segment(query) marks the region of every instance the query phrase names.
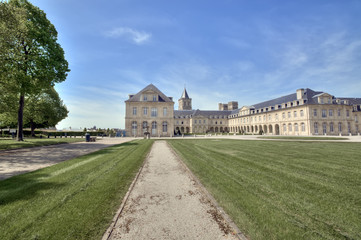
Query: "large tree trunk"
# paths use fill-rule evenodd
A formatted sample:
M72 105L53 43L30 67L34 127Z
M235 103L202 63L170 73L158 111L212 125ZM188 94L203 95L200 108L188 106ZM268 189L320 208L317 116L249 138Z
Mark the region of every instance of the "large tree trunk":
M18 118L18 124L17 137L17 141L23 141L23 117L24 101L24 95L21 95L19 101Z

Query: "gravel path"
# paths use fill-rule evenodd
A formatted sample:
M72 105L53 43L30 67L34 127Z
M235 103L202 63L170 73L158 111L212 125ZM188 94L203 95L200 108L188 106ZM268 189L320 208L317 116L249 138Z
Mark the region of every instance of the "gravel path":
M132 138L102 138L95 142L82 142L67 144L63 144L39 147L18 149L5 151L0 151L0 180L2 180L10 177L28 172L34 171L38 169L53 165L60 162L93 152L113 145L133 140Z
M111 226L102 239L211 239L239 239L235 236L231 234L235 232L224 219L220 213L204 193L204 189L199 186L188 171L179 161L165 141L156 141L153 146L149 156L125 204L120 213L120 217L115 219L115 225Z

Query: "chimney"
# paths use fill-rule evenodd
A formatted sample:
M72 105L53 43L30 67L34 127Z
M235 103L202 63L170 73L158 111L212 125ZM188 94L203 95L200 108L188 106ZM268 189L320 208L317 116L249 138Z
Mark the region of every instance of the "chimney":
M304 89L302 88L297 90L296 89L297 96L297 100L303 99L304 93Z

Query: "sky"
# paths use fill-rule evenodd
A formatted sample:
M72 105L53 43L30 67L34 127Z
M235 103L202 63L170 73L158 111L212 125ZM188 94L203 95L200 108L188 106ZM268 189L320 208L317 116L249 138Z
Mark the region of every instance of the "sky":
M129 94L135 94L151 83L158 87L165 95L174 97L175 109L185 86L192 101L193 109L217 110L220 102L238 101L240 107L254 104L293 93L300 88L310 88L317 91L323 91L338 97L361 97L361 0L218 0L211 1L199 0L103 0L29 0L45 12L58 31L58 41L63 48L71 71L65 81L55 86L69 111L68 117L57 125L57 129L90 127L105 128L124 128L125 104Z

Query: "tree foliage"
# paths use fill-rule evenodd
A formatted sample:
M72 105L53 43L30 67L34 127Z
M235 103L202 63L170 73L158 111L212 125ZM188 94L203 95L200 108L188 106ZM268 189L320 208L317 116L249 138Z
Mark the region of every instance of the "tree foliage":
M23 126L23 113L26 96L35 96L43 91L52 87L57 83L64 81L69 71L67 62L64 57L64 52L57 40L57 32L55 28L47 18L45 13L37 7L33 5L26 0L10 0L6 2L0 1L0 90L10 96L4 98L4 101L13 101L13 98L17 97L18 105L17 109L18 135L18 140L23 140L22 132Z

